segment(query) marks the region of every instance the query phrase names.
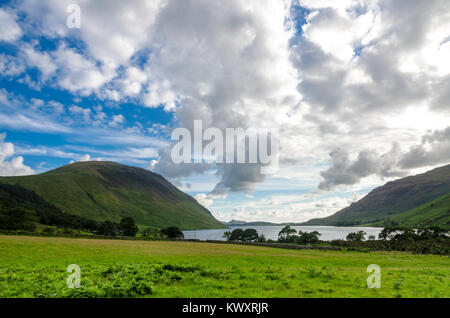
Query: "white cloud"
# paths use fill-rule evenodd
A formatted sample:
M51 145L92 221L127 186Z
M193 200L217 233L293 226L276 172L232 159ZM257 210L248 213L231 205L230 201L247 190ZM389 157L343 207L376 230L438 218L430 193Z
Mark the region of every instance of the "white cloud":
M147 82L147 75L143 71L136 67L131 67L127 68L125 75L123 79L120 83L122 92L126 96L132 97L137 95L141 92L143 83Z
M119 114L120 115L114 115L112 118L111 122L109 124L110 126L115 127L120 125L124 123L125 121L125 119L123 115Z
M151 171L153 171L154 168L158 162L157 160L151 160L148 165L147 169Z
M80 156L77 160L77 162L81 162L96 161L102 161L102 158L90 158L92 157L88 154L87 154Z
M300 195L296 194L290 195L273 195L263 199L253 199L249 202L230 205L229 204L211 203L208 207L218 219L227 221L231 220L260 221L270 220L272 222L303 222L313 218L326 217L347 206L354 201L350 193L340 193L339 196L326 196L318 194L308 193Z
M1 75L6 77L11 76L16 76L24 72L25 68L23 61L12 56L1 54L0 57L0 73Z
M206 207L207 207L211 206L214 202L214 200L208 196L208 195L204 193L196 194L194 198L198 201L197 202L200 204Z
M22 35L22 31L18 24L16 22L17 17L13 14L5 10L0 8L0 30L2 30L0 33L0 40L3 41L11 42L15 41L21 37Z
M15 157L11 157L14 155L14 144L7 142L5 142L6 134L2 133L0 136L0 176L14 176L29 175L34 174L34 170L24 164L22 156Z
M82 156L76 161L81 162L86 162L91 160L91 158L89 154L86 154Z
M58 76L58 85L64 89L74 92L79 92L82 94L86 95L101 88L108 80L112 78L112 74L105 74L95 66L94 62L89 60L85 57L71 49L67 48L64 46L60 46L57 51L51 53L57 65L60 72Z
M43 82L47 80L51 77L55 75L57 68L51 56L46 52L39 52L29 45L27 45L22 49L25 56L27 64L31 67L35 67L39 70L42 75Z
M87 108L83 108L76 105L74 105L69 107L69 111L76 116L81 116L85 122L89 122L91 119L91 109Z

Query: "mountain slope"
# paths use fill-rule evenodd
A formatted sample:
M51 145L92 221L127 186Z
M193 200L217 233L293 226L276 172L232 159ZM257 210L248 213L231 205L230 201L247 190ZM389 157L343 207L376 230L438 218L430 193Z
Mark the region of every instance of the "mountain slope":
M415 176L411 176L388 183L381 187L375 189L363 198L344 209L328 217L320 219L313 219L305 223L305 225L327 225L348 226L375 223L382 221L405 212L419 207L450 193L450 164ZM421 222L426 221L423 218Z
M404 212L380 222L371 224L375 226L407 226L411 227L414 226L418 227L437 226L448 229L450 229L450 193L414 209Z
M64 213L54 206L48 203L33 191L22 187L16 184L4 184L0 183L0 228L8 230L20 230L33 231L38 224L54 225L66 228L88 230L88 231L97 229L97 222L75 215Z
M161 176L144 169L122 165L111 162L82 162L69 165L38 175L18 177L0 177L0 183L6 183L17 184L34 191L45 200L65 213L76 215L98 221L110 220L118 222L122 217L129 216L133 217L137 224L157 227L178 226L183 229L197 229L224 228L223 224L215 219L211 213L190 196L182 192Z

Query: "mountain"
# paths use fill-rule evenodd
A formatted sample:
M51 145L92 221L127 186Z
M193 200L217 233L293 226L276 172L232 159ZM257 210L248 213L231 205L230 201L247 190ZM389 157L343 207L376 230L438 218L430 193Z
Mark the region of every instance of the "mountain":
M270 226L277 225L279 224L268 222L264 222L260 221L250 222L236 220L232 220L228 222L224 222L225 225L230 226Z
M33 191L50 204L65 213L99 221L107 220L117 222L123 217L130 216L134 218L137 224L156 227L177 226L184 230L224 228L223 224L215 219L210 212L190 196L182 192L160 175L141 168L127 166L111 162L78 162L38 175L15 177L0 177L0 183L16 184Z
M260 221L256 221L250 222L236 220L232 220L228 222L223 222L225 225L230 226L288 226L286 225L293 226L299 226L303 224L301 223L276 223Z
M449 226L450 218L448 210L445 207L448 202L448 197L446 197L450 192L450 164L430 171L425 173L400 179L386 184L372 191L362 199L352 204L348 207L328 217L319 219L313 219L303 224L306 225L325 225L346 226L376 224L380 225L383 224L395 222L406 225L415 226L422 224L432 225L437 224ZM434 208L430 208L432 203Z

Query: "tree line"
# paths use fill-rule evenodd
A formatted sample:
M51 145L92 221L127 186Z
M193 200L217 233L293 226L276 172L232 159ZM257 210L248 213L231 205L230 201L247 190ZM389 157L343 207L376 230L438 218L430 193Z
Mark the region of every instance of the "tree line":
M307 232L299 231L289 226L285 226L281 230L276 241L265 239L264 235L259 235L255 229L237 229L225 232L224 237L231 242L276 242L289 244L330 246L337 246L347 249L366 252L372 250L387 250L410 251L417 253L450 255L450 241L449 232L439 227L431 227L418 229L414 229L402 227L388 227L383 229L378 235L378 239L373 235L368 235L363 231L358 231L347 234L345 241L343 239L328 241L320 241L321 234L317 231Z

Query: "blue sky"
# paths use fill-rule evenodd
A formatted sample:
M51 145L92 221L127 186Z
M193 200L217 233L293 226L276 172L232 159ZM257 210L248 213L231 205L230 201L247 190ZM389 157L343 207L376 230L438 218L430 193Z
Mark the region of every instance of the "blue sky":
M220 219L268 220L277 222L300 221L332 214L379 185L393 179L448 163L450 159L449 98L450 74L447 8L438 1L429 1L429 12L422 12L419 5L395 6L392 1L281 1L274 3L258 1L151 1L24 1L0 1L0 175L17 175L41 173L72 162L91 160L109 160L153 170L161 174L209 208ZM209 127L254 128L275 127L280 129L280 171L274 175L260 176L252 166L175 165L170 161L171 131L178 126L191 129L193 120L202 120ZM77 2L80 8L81 28L70 29L67 25L67 6Z

